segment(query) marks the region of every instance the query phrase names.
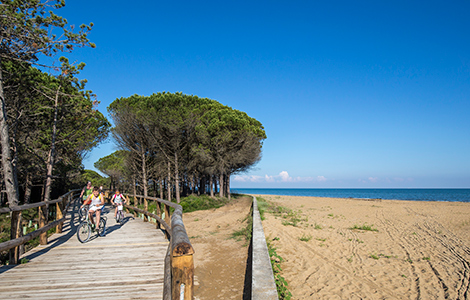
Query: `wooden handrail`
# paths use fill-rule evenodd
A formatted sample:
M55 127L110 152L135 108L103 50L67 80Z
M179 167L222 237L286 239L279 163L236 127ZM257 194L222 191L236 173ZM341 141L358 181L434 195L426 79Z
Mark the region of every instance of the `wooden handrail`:
M134 198L134 202L138 196L145 201L149 200L154 201L165 205L165 218L161 219L161 215L157 215L128 204L123 205L128 209L133 210L151 218L155 219L158 227L160 223L165 229L167 235L170 239L170 243L165 258L165 267L163 299L166 300L192 300L194 291L194 271L193 254L195 253L188 236L182 218L183 210L181 205L158 198L152 197L145 197L141 195L135 195L125 194L126 196ZM174 211L171 217L171 227L169 223L170 218L170 207L174 207ZM162 212L156 212L159 214Z
M43 227L39 228L36 230L26 235L16 239L7 241L2 243L0 243L0 251L5 251L16 247L26 243L35 238L39 236L43 233L48 231L50 229L65 221L65 217L58 220L56 220L50 223Z
M19 259L19 246L20 246L39 236L41 240L41 244L47 244L47 231L56 226L56 233L62 232L62 224L66 219L64 215L73 199L73 194L81 190L77 189L69 192L52 201L42 201L37 203L27 204L19 206L9 207L0 209L0 214L5 213L12 213L11 221L12 225L11 230L19 230L16 225L18 221L19 213L22 211L34 208L39 208L40 219L44 220L38 229L24 236L18 237L2 243L0 243L0 251L10 250L10 257L9 264L17 264ZM56 220L48 224L47 221L47 216L41 216L41 208L55 203L57 207ZM12 232L10 236L14 236L14 232Z
M78 190L73 190L61 196L57 199L49 201L43 201L35 203L27 204L19 206L9 207L0 208L0 214L17 211L21 211L33 208L41 207L44 206L58 203L64 200L63 199L63 198L68 196L69 194L74 192L81 191L80 189L76 189Z

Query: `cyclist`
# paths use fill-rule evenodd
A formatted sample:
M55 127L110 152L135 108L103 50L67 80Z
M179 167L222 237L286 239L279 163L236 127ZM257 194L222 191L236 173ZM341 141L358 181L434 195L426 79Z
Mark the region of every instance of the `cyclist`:
M94 187L91 195L89 195L86 201L91 201L89 211L89 218L98 233L99 229L96 225L97 223L99 227L99 225L101 210L104 206L104 199L103 195L99 192L99 187ZM96 222L94 221L93 216L94 213L96 213Z
M91 181L88 181L86 186L82 189L80 196L81 199L82 197L82 202L84 202L88 197L88 196L92 194L93 189Z
M116 206L115 211L114 218L116 219L117 214L119 206L124 204L124 203L128 202L128 200L124 195L120 193L119 189L116 189L114 194L111 200L112 205L115 206Z

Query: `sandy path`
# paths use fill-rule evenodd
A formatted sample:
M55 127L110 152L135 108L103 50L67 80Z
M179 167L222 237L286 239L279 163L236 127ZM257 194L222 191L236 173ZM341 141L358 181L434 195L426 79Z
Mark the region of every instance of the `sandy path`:
M194 260L195 268L195 284L194 295L196 300L233 299L243 299L246 265L248 254L248 247L244 246L245 241L238 241L229 237L233 234L232 233L246 227L247 223L243 221L249 213L252 203L252 197L244 197L233 201L221 208L204 211L199 211L183 214L184 223L192 244L195 250Z
M277 205L293 209L298 220L297 226L287 225L293 217L284 217L267 214L263 225L267 238L271 240L277 248L277 253L284 258L282 275L287 280L294 299L465 299L469 298L470 262L470 208L470 203L399 201L380 200L374 201L347 199L304 197L270 196L259 196ZM353 229L367 224L378 231ZM301 241L300 237L311 238L307 241Z

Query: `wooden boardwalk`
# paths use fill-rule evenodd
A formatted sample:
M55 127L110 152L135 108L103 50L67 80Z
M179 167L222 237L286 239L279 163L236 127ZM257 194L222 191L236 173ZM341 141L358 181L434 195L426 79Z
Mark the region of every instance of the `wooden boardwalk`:
M114 209L107 204L105 211L107 218L107 233L105 237L96 237L95 233L87 243L81 245L76 236L76 229L78 225L77 205L73 205L68 214L62 234L55 234L49 238L49 244L45 246L39 246L22 256L30 261L13 267L5 266L0 268L0 299L98 299L162 299L163 289L164 259L169 242L165 238L161 230L157 230L153 224L144 222L140 219L126 213L125 223L121 226L114 221Z

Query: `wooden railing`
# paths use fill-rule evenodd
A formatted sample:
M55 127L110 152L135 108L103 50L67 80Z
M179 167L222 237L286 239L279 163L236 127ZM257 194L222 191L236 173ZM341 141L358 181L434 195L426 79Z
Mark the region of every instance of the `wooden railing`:
M39 236L40 244L45 246L47 243L47 231L56 226L56 233L62 233L62 225L65 220L65 214L76 193L80 192L80 189L77 190L73 190L59 197L58 199L50 201L45 201L13 207L1 208L0 210L0 214L11 213L11 240L1 243L0 244L0 252L10 250L9 264L18 264L20 253L20 246ZM38 208L38 229L26 235L18 237L21 228L21 224L17 225L22 211L31 209L33 208ZM55 204L56 206L56 212L55 221L48 223L48 214L47 216L48 207Z
M139 195L136 196L128 194L124 195L134 199L134 206L129 204L124 205L128 210L132 210L134 214L139 213L145 216L143 221L148 221L148 218L155 218L156 228L164 227L165 234L171 240L165 258L165 270L163 300L192 300L194 291L194 267L193 258L194 250L189 240L182 218L183 211L181 206L175 203L152 197L146 197ZM156 209L155 213L151 213L146 210L136 207L135 204L138 198L144 203L144 207L148 207L148 201L153 201L156 205ZM170 220L170 207L175 208Z
M146 205L150 201L154 201L157 208L155 213L151 213L144 209L128 204L125 205L126 209L133 211L134 214L139 213L145 216L144 221L148 221L148 218L154 218L157 230L162 227L166 235L170 240L169 246L165 258L165 268L163 300L192 300L194 289L194 267L193 258L194 250L190 242L185 229L182 218L182 207L175 203L160 199L151 197L145 197L139 195L135 197L142 199ZM41 245L47 244L47 231L56 226L56 233L62 233L62 225L66 218L65 215L70 205L77 197L80 190L73 190L55 200L50 201L46 201L9 208L0 208L0 214L7 213L11 213L12 231L12 237L18 229L16 223L22 211L34 208L38 208L39 212L39 226L37 230L23 236L9 240L0 244L0 251L10 250L10 264L17 264L19 259L19 247L31 240L39 236ZM47 224L47 208L54 203L56 206L56 214L55 221ZM126 195L134 200L134 204L136 200L133 195ZM170 219L171 208L175 209Z

